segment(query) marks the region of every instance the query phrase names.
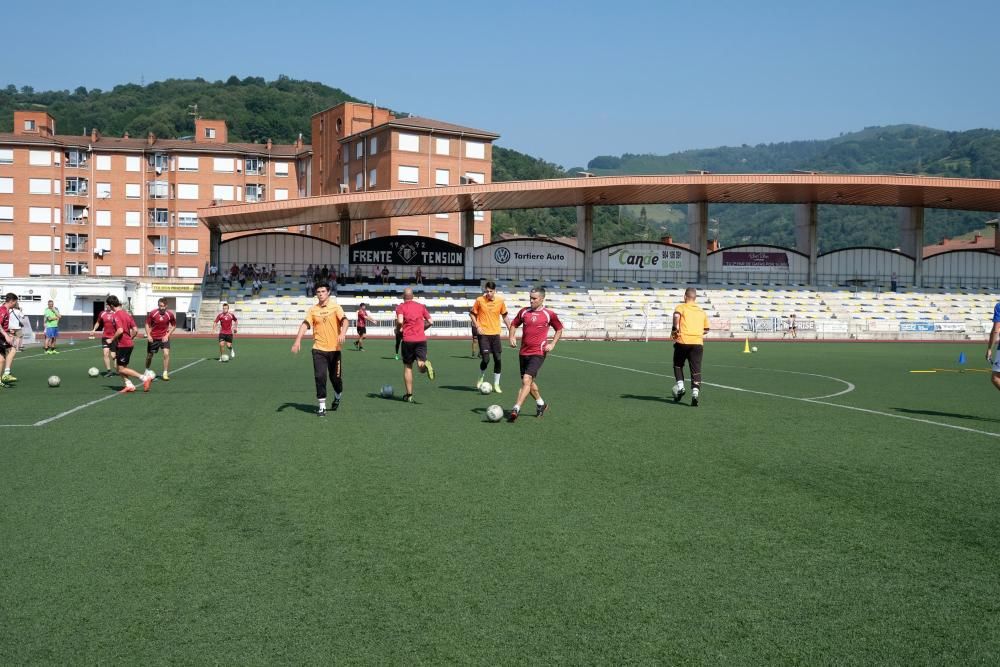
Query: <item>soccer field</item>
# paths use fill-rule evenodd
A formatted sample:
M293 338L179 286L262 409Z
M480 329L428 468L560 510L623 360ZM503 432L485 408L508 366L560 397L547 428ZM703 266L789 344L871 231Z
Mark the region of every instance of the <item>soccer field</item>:
M961 344L761 343L757 354L743 354L743 343L707 343L701 407L670 401L670 344L562 342L545 363L538 380L551 411L536 420L530 398L518 423L488 423L483 414L492 402L511 408L518 382L516 353L506 349L502 397L477 393L478 367L467 341L430 341L437 378L415 377L415 405L377 396L383 383L402 393L401 364L392 359L392 341L370 340L366 352L344 351L345 396L340 411L316 418L310 354L290 354L291 340L237 340L237 359L221 365L215 341L175 339L170 382L156 381L148 394L119 395L120 379L88 378L87 367L103 365L91 340L64 347L57 357L25 352L15 363L16 388L0 390L0 663L451 663L996 664L1000 661L1000 414L979 341ZM140 367L145 345L139 342L132 367ZM58 389L45 384L52 373L63 378Z

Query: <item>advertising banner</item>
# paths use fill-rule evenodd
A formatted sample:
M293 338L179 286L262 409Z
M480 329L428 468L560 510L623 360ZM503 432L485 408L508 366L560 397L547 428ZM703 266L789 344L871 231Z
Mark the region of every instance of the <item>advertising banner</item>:
M941 332L966 332L966 326L964 322L934 322L934 330Z
M727 251L723 250L722 265L724 271L735 271L752 272L757 271L764 272L783 271L787 272L789 268L788 256L785 252L775 251Z
M663 249L656 251L643 252L636 249L620 247L608 251L608 268L612 270L620 269L658 271L678 271L683 269L682 254L680 250L670 249Z
M935 330L935 326L933 322L921 321L899 321L899 328L900 332L932 332Z
M564 269L573 267L571 255L574 251L567 248L557 246L546 249L540 242L537 248L531 249L527 248L522 244L516 246L512 244L496 244L490 247L491 255L497 266L506 267L529 268L557 268Z
M362 241L350 246L350 264L403 265L444 266L464 266L465 252L463 247L440 239L418 236L385 236Z

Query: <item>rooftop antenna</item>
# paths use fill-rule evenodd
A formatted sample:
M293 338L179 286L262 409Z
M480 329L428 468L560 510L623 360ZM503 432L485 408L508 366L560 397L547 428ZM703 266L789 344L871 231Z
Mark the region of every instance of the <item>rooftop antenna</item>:
M196 119L195 120L202 118L198 113L198 104L194 104L192 105L188 105L189 110L187 115L192 116Z

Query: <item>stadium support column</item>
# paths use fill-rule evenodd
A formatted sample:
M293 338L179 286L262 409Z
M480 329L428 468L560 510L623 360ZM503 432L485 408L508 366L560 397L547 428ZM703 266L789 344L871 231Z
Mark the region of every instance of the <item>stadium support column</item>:
M900 240L900 249L902 253L910 255L914 260L913 286L918 287L923 287L922 272L922 260L924 244L924 207L900 207L899 212Z
M474 258L475 222L475 211L470 209L461 211L462 244L465 251L465 257L464 276L465 280L474 280L475 276Z
M350 262L350 247L351 219L345 216L340 218L338 226L339 230L340 260L339 275L344 277L348 276L352 276L352 270Z
M228 271L228 267L221 266L221 251L222 233L214 228L210 230L209 248L210 254L209 266L217 266L220 277L223 273Z
M816 203L807 203L805 204L796 204L794 212L796 250L808 256L808 269L807 284L814 287L817 281L818 233L818 219Z
M708 202L696 202L688 204L687 220L688 226L688 241L692 250L697 249L699 255L698 264L698 274L697 281L700 285L707 283L708 250L707 246L708 224Z
M585 283L589 285L593 282L593 205L587 204L588 205L577 206L577 240L578 246L584 253L583 279Z

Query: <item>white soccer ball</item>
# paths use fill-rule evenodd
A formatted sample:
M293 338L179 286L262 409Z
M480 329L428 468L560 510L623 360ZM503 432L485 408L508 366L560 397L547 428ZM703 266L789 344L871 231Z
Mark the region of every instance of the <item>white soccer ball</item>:
M756 353L758 350L759 349L755 346L754 346L752 347L751 348L751 352Z
M220 359L223 362L228 362L230 359L229 355L227 354L223 354Z
M48 385L54 388L59 386L61 382L60 376L53 375L48 377Z
M391 398L395 392L391 384L386 384L381 387L380 393L383 398Z
M492 385L489 383L484 381L478 385L478 389L481 394L486 395L492 393L493 389Z
M98 368L94 367L90 367L88 370L88 375L91 377L97 377L100 373Z
M504 414L503 408L499 405L494 404L488 407L486 411L487 419L491 422L499 422L503 418Z

